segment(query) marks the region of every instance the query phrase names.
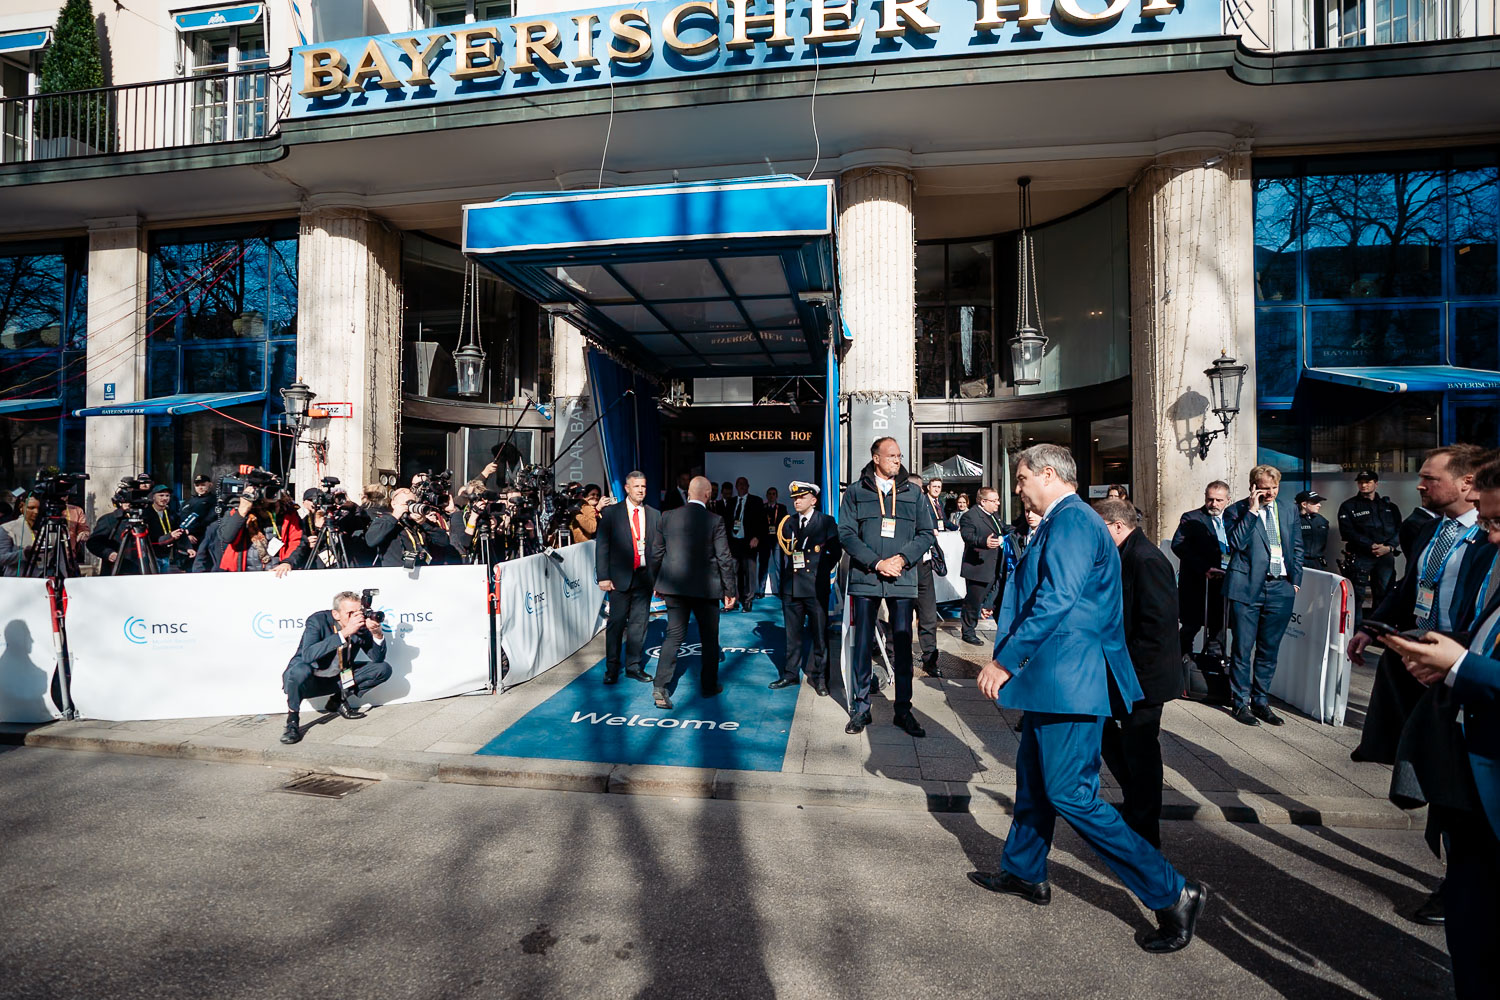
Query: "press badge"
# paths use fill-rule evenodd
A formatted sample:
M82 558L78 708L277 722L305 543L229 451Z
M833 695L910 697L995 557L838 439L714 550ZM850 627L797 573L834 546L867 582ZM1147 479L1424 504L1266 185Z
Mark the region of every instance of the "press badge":
M744 532L743 521L739 520L735 520L733 527L733 535L737 538L744 538Z
M1419 621L1429 616L1435 604L1436 592L1435 587L1431 585L1419 584L1415 605L1415 615Z
M881 538L896 538L896 519L893 517L882 517L881 522Z
M800 551L794 551L792 558L794 570L802 570L806 568L806 558L804 552Z
M266 550L268 555L274 557L282 549L282 541L278 538L271 538L266 545Z

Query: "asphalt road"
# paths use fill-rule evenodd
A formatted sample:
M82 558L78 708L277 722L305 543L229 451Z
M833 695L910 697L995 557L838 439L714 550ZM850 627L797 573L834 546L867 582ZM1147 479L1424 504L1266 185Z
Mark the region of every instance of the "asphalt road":
M1061 832L1053 864L1054 899L1047 909L986 893L965 881L967 870L992 867L1007 823L1002 819L524 790L394 781L374 783L340 801L280 792L290 774L263 767L35 749L9 749L0 758L0 996L20 998L348 998L674 997L897 998L1055 996L1073 998L1448 997L1451 987L1441 930L1413 926L1398 914L1419 901L1441 871L1417 833L1176 823L1165 825L1168 856L1213 891L1197 942L1176 956L1148 956L1133 943L1152 920L1069 831Z

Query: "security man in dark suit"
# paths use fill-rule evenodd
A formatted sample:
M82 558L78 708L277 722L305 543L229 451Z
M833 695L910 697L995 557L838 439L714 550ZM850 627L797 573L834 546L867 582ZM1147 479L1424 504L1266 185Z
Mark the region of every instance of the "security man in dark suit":
M647 556L649 572L667 607L667 628L660 652L653 693L656 706L667 711L673 707L669 692L675 673L677 653L688 629L689 616L697 620L700 638L700 692L705 698L717 695L722 689L718 682L718 669L721 652L718 636L720 600L726 611L735 604L736 567L727 543L725 521L706 508L710 482L704 477L695 477L689 484L689 503L661 516L660 530L652 537Z
M759 582L759 549L768 543L769 532L764 505L760 498L750 493L748 479L741 477L734 483L734 495L725 499L723 506L725 526L728 532L728 544L737 566L737 598L742 611L751 612Z
M1178 596L1181 626L1179 634L1181 657L1191 656L1197 632L1207 624L1203 651L1212 654L1222 653L1224 600L1222 594L1222 583L1229 560L1228 542L1223 517L1230 495L1228 484L1215 480L1204 489L1204 506L1183 514L1171 543L1171 549L1179 561Z
M1298 493L1295 498L1298 510L1300 527L1302 533L1305 568L1327 569L1326 552L1331 524L1319 512L1326 498L1315 491L1307 490Z
M782 518L777 524L775 534L779 565L779 589L786 633L786 654L777 679L768 684L771 689L790 687L798 682L799 672L805 672L808 682L820 697L828 694L828 654L827 631L831 576L842 554L837 525L832 518L816 510L821 490L813 483L794 481L789 485L795 513ZM810 663L803 650L804 626L811 641Z
M691 477L689 473L684 472L679 474L676 486L666 489L661 510L664 511L675 509L685 505L688 499L687 490Z
M1275 674L1281 641L1290 622L1296 593L1301 584L1303 571L1302 535L1294 506L1279 496L1281 472L1271 465L1258 465L1250 471L1250 495L1226 509L1224 518L1231 556L1224 586L1229 601L1233 633L1233 651L1231 675L1232 717L1243 724L1257 726L1263 721L1274 727L1285 722L1269 707L1269 689Z
M332 611L316 611L306 620L299 648L283 674L283 686L288 702L286 726L280 740L283 744L297 744L302 738L299 720L300 704L306 698L330 696L326 712L336 712L347 720L365 717L356 706L365 694L391 677L392 669L385 661L387 649L381 624L364 616L360 594L345 590L334 597ZM350 671L352 678L341 678L342 670Z
M647 564L648 548L659 538L661 513L645 504L646 484L644 473L632 470L627 476L624 485L625 500L605 508L598 518L595 539L596 578L600 589L608 594L609 610L606 631L606 657L605 684L617 684L621 670L621 645L625 648L624 668L627 676L643 683L652 679L641 667L645 635L653 591L653 576Z
M1112 718L1103 726L1102 757L1121 787L1124 799L1120 811L1127 824L1155 847L1159 848L1163 771L1159 740L1162 706L1177 696L1180 688L1180 654L1172 636L1178 615L1177 590L1170 561L1137 527L1137 509L1124 499L1109 499L1094 505L1120 552L1125 643L1144 697L1130 708L1111 691Z
M1346 570L1354 590L1357 625L1364 599L1368 592L1372 609L1380 605L1396 580L1395 559L1401 547L1402 514L1393 502L1377 493L1379 478L1375 470L1363 470L1356 475L1357 494L1340 504L1337 518L1346 554Z
M961 613L961 640L970 645L984 645L976 631L984 598L993 588L1004 567L1007 530L997 514L1000 503L998 491L986 485L978 490L976 505L965 513L959 524L964 550L960 576L965 580L966 590Z

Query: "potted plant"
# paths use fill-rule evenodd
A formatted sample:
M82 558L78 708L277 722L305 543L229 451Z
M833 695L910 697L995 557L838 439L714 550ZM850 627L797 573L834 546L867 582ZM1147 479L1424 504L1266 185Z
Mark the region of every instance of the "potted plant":
M115 148L115 127L108 94L102 91L105 84L99 41L90 0L66 0L59 14L52 42L44 55L39 80L34 122L39 158L53 158L111 151Z

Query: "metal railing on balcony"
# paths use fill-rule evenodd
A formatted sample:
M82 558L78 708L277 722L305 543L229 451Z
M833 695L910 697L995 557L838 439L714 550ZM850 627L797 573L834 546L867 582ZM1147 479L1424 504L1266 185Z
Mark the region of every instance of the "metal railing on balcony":
M197 146L261 138L275 134L290 105L289 67L283 66L78 91L0 99L0 164L6 164Z

